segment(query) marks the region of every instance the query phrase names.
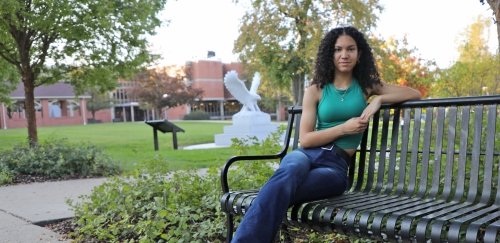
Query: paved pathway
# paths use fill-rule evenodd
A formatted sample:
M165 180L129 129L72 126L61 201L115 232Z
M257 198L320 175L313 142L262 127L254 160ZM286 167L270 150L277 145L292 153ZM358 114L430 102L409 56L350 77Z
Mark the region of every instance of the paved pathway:
M104 182L106 178L95 178L93 179L86 179L36 183L8 186L0 187L0 243L22 243L45 242L67 242L58 234L38 225L42 225L59 220L74 217L74 213L66 202L68 198L78 202L80 195L88 195L94 187Z

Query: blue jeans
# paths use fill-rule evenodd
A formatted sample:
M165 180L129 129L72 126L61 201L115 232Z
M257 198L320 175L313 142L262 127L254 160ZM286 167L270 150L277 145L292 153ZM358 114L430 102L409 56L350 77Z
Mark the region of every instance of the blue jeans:
M246 242L257 243L272 242L278 231L281 223L286 215L289 206L297 203L322 199L342 194L346 190L348 183L347 173L348 167L347 162L333 150L327 150L319 148L312 149L297 149L288 154L283 158L279 167L272 176L261 189L256 199L254 200L237 229L232 242Z

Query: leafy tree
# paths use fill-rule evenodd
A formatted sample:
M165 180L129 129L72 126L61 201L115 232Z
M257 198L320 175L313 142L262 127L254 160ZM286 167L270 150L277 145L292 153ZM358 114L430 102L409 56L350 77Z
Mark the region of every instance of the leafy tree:
M487 20L479 17L476 21L467 28L463 38L462 42L459 46L459 60L448 69L440 71L439 80L435 90L441 95L450 96L488 95L500 93L498 79L500 70L499 67L499 55L488 52L487 40L482 38L488 24Z
M358 27L362 31L367 31L374 27L376 19L375 10L381 10L377 0L361 1L357 0L343 1L329 1L295 0L273 1L252 0L250 9L243 16L240 28L240 35L236 41L234 51L239 54L240 60L247 65L248 70L257 70L261 73L263 82L271 82L275 89L286 89L292 85L293 101L298 104L302 101L305 77L311 75L314 60L319 42L326 30L339 24L348 23Z
M386 40L374 38L370 38L371 45L373 48L379 71L382 79L387 82L415 88L420 90L424 97L428 94L429 87L433 79L433 71L431 71L437 67L434 61L423 60L417 53L417 49L409 47L406 35L403 39L399 40L392 38Z
M11 102L9 95L15 89L17 82L18 79L19 81L19 74L18 74L16 69L15 69L7 62L4 59L0 58L0 103L10 104Z
M166 0L147 0L139 1L127 0L105 1L73 0L2 0L0 7L0 57L15 67L23 83L25 92L25 105L28 127L28 133L29 143L33 146L38 142L34 102L34 90L37 86L55 82L62 79L70 82L81 92L85 86L100 86L106 89L112 88L118 77L130 74L135 68L151 58L147 50L147 43L146 38L148 34L153 34L155 27L159 26L160 20L156 17L159 11L163 9ZM6 83L3 79L0 84Z
M161 110L164 108L170 108L189 103L200 97L201 99L202 90L194 88L189 84L187 82L189 74L189 69L179 70L175 71L172 67L162 67L164 68L149 69L140 74L133 80L137 85L131 90L131 94L141 102L143 107L149 107L155 109L156 114L161 114Z
M457 97L462 96L472 96L496 94L500 93L499 87L497 82L494 82L495 78L493 67L499 67L494 58L489 57L487 58L481 58L474 62L457 62L448 69L441 72L438 84L436 86L436 95Z
M106 109L111 107L112 102L108 95L105 93L100 92L96 90L91 90L90 92L91 98L87 103L87 110L91 111L92 116L92 120L96 120L95 117L95 113L100 110Z
M478 16L475 22L468 26L463 34L463 38L460 43L458 48L459 54L459 62L473 62L480 58L486 57L492 55L488 50L488 44L485 38L485 33L489 24L489 20L483 17Z

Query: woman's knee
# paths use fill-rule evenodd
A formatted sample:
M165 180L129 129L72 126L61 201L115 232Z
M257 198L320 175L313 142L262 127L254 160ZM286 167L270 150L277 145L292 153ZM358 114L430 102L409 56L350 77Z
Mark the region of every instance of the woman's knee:
M294 150L286 155L282 160L280 164L279 168L285 169L287 168L291 169L308 170L310 167L310 163L309 158L305 154L300 151Z

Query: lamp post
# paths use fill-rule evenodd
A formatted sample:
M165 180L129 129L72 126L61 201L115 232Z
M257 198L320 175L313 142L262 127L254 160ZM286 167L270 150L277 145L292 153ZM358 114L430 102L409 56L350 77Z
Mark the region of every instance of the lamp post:
M170 96L166 93L162 95L162 99L165 99L169 97ZM163 111L164 115L164 119L167 119L167 109L164 109L164 113Z

